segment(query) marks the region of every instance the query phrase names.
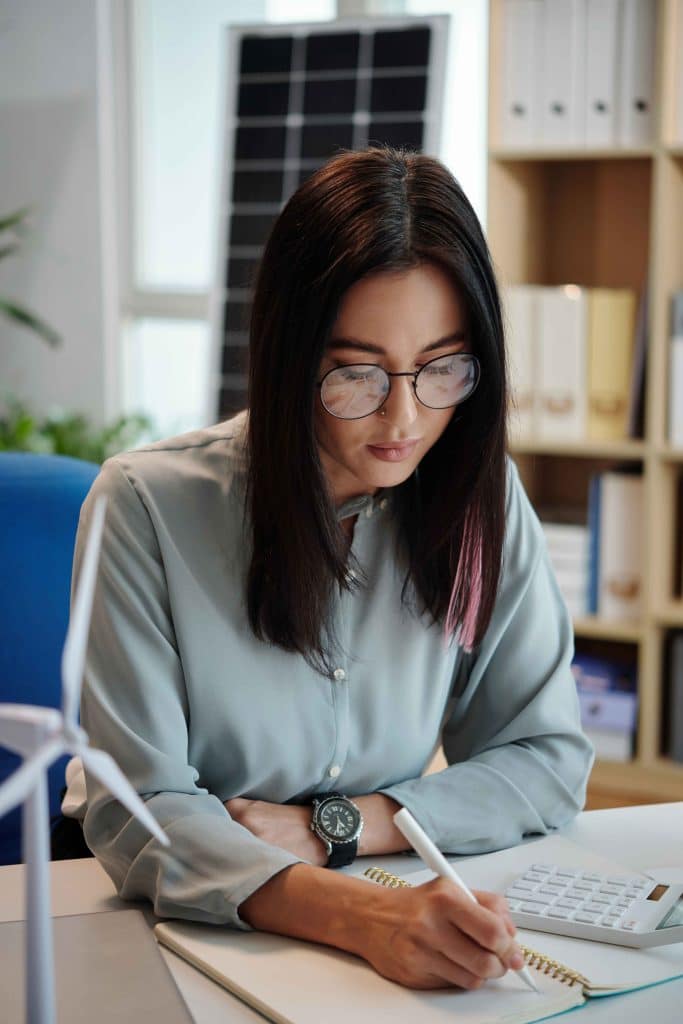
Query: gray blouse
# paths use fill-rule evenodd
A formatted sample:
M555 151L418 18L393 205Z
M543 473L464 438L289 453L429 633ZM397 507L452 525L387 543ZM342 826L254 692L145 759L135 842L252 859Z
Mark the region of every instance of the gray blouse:
M339 509L339 519L357 514L351 549L366 578L356 592L338 595L334 616L343 653L330 677L318 673L300 656L253 637L246 614L245 585L249 549L243 522L246 413L226 422L117 456L106 461L82 508L73 567L77 580L94 497L105 493L109 499L82 697L81 720L93 744L110 752L172 839L165 850L92 776L86 776L85 838L124 898L148 897L159 915L248 927L237 914L240 903L272 876L300 858L259 839L230 818L222 802L237 795L274 802L303 801L314 791L339 790L351 796L381 791L408 808L442 851L475 854L515 844L527 833L543 833L568 821L582 806L593 752L580 727L577 696L570 668L573 646L571 624L548 562L542 532L511 460L508 464L504 566L494 615L481 646L469 656L455 642L445 645L441 628L401 606L403 575L395 559L390 493L353 499ZM440 741L449 766L438 773L422 775Z

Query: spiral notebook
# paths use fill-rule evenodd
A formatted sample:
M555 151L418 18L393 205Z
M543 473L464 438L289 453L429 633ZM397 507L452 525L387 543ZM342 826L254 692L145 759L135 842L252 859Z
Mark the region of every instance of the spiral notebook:
M414 991L381 978L365 961L332 948L260 932L236 932L214 926L168 921L155 927L156 938L277 1024L340 1024L390 1021L394 1024L439 1024L456 1020L461 1024L528 1024L580 1005L590 997L624 992L683 976L683 944L641 951L519 929L517 938L526 948L527 963L533 968L540 993L530 992L512 972L474 991L452 990ZM458 871L470 887L501 891L533 862L545 861L607 873L634 873L631 869L613 863L559 837L549 837L533 843L481 857L458 861ZM402 880L377 868L374 880L386 884L419 884L433 877L433 872L419 871Z

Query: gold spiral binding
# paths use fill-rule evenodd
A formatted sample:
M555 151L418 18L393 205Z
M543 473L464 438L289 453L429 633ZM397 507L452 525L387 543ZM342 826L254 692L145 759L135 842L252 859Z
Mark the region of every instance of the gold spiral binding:
M371 880L383 886L392 888L411 887L411 884L399 876L392 874L377 867L372 867L367 869L364 873Z
M571 987L578 983L583 989L589 986L589 980L579 972L572 969L558 961L538 952L530 947L520 944L527 965ZM377 867L371 867L365 870L364 875L374 882L383 886L392 888L411 887L411 883L400 877Z
M577 971L573 970L564 964L540 953L520 943L527 965L571 987L577 983L584 989L590 984L587 978Z

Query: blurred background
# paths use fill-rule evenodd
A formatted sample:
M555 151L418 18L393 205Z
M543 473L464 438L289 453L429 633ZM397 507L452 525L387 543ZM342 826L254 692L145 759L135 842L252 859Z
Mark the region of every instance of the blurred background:
M482 218L485 214L487 4L482 0L205 0L1 0L0 5L0 218L28 206L30 227L15 258L0 262L0 291L45 320L63 339L60 347L42 344L21 325L1 320L0 378L3 395L30 402L32 408L81 411L99 425L125 414L141 412L152 418L157 436L166 436L212 422L241 404L241 366L222 371L219 340L211 331L212 297L224 287L224 222L221 189L226 160L235 169L225 132L234 112L227 107L230 79L240 54L229 50L227 26L329 25L338 17L355 24L366 15L394 16L448 13L453 20L447 67L448 114L439 99L439 115L449 117L439 151L467 190ZM327 140L327 155L318 146L317 165L336 148L333 133ZM222 384L233 393L220 409ZM352 144L340 127L338 145ZM286 197L281 194L271 206L279 208Z

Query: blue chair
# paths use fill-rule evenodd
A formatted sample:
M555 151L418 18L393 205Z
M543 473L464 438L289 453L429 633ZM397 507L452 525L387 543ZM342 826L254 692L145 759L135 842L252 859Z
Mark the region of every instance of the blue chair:
M58 707L61 703L61 655L68 622L72 558L80 508L100 467L94 464L63 456L26 453L0 453L0 701ZM21 810L17 809L0 820L0 864L18 863L21 859ZM49 773L50 816L59 813L60 792L64 784L65 757L54 764ZM21 761L17 756L0 747L0 782L8 776Z

